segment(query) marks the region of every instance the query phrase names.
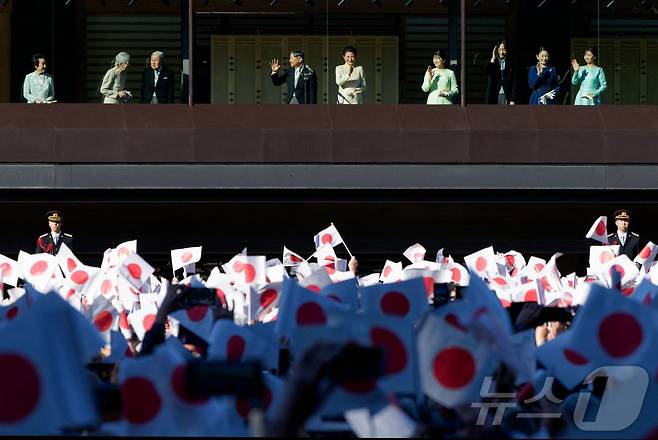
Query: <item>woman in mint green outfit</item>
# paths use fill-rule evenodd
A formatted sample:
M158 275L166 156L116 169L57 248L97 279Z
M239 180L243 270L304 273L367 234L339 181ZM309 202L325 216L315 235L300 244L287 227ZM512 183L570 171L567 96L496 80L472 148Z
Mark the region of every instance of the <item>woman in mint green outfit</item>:
M601 104L601 94L607 89L607 81L603 69L595 64L597 56L597 52L595 48L587 48L584 53L584 59L587 66L580 66L575 58L572 61L572 66L574 70L572 77L572 85L580 85L580 88L575 99L574 105L593 105L597 106Z
M428 93L427 104L451 105L453 99L458 93L457 81L454 72L446 67L445 63L448 59L448 55L444 50L439 50L434 53L433 59L433 63L435 67L429 66L425 74L423 83L421 88L424 92Z

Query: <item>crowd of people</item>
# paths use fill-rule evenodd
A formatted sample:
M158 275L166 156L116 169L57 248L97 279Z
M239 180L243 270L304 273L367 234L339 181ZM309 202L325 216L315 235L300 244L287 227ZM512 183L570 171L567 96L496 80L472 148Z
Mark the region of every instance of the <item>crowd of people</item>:
M278 436L354 434L360 437L510 436L524 438L567 437L644 437L656 431L658 351L658 270L655 259L658 247L649 242L639 250L639 237L629 231L630 213L624 209L615 213L616 231L608 235L606 217L598 218L587 235L603 244L590 247L590 264L583 274L562 275L557 268L558 253L547 261L513 251L497 252L490 246L465 257L463 266L439 250L433 259L419 243L402 253L409 263L387 260L379 273L363 274L334 224L315 235L315 252L308 259L284 247L281 259L250 255L246 248L203 278L193 271L202 257L202 246L171 250L172 269L183 270L183 280L153 277L154 269L138 254L136 239L106 250L100 267L88 267L73 254L73 237L62 232L62 212L48 212L50 232L39 237L35 254L21 253L16 261L0 255L0 277L10 288L0 310L0 434L82 434L233 436L262 435ZM349 258L338 258L343 248Z
M529 103L533 105L547 105L559 103L559 97L569 85L566 81L571 77L571 84L580 87L573 105L600 105L602 95L607 87L604 70L597 65L597 50L593 47L586 48L583 55L584 65L574 58L571 62L573 73L562 76L549 63L550 57L547 48L541 47L536 53L537 63L528 69L527 84L531 93ZM292 50L289 57L289 69L283 69L278 59L271 60L271 81L274 86L287 85L287 104L317 104L318 82L316 73L306 62L303 50ZM491 59L484 68L488 80L485 104L512 105L517 103L518 88L524 74L508 57L507 43L503 41L494 46ZM427 104L452 105L459 91L455 73L447 66L448 54L443 50L437 50L433 56L433 66L428 66L421 87L423 92L428 93ZM362 104L367 84L364 68L357 64L357 48L347 45L342 52L344 64L335 67L335 81L338 89L336 104ZM164 63L164 52L156 51L150 56L150 65L142 72L141 103L174 103L174 74ZM130 64L130 55L126 52L121 52L114 58L113 65L104 76L99 90L105 104L129 103L134 95L126 89L127 71ZM55 103L53 78L46 73L46 58L41 54L35 54L32 59L35 71L25 76L23 97L30 103Z

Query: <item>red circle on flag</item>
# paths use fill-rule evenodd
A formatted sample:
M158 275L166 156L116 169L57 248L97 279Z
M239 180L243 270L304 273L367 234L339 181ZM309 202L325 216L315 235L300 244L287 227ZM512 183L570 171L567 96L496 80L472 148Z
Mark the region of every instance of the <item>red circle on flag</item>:
M457 268L452 268L451 271L451 281L455 283L459 283L461 280L461 273L459 269Z
M203 320L206 315L208 310L208 306L204 305L198 305L193 307L186 309L186 314L189 320L194 322L198 322Z
M247 419L251 406L249 400L243 397L237 397L236 400L236 410L242 418ZM272 400L272 393L268 387L264 384L263 391L263 410L266 412L269 408L271 404Z
M5 263L0 264L0 271L2 271L2 274L3 278L6 278L11 276L12 272L12 268L10 264L5 262Z
M297 255L290 255L290 261L294 263L298 263L302 261L302 259L301 258L296 256Z
M71 275L71 280L75 283L79 285L84 285L87 281L89 279L89 275L85 271L81 270L80 270L73 272Z
M615 272L619 274L619 279L622 280L625 274L625 272L622 266L617 264L615 264L611 266L609 270L609 274L611 278L614 277Z
M239 261L235 261L233 265L233 270L236 272L242 272L244 268L243 269L243 264L242 262L238 260Z
M66 299L67 301L75 294L75 290L73 289L69 289L69 290L66 295Z
M620 312L611 314L602 320L598 330L598 336L600 344L609 355L615 358L619 358L627 356L633 353L643 341L643 330L641 325L634 317L627 313Z
M104 296L105 296L109 293L112 288L112 283L109 279L105 279L101 284L100 289L101 294Z
M246 283L250 283L254 281L256 274L256 270L254 266L250 264L244 264L243 267L245 275L245 281Z
M651 252L651 248L647 245L646 245L639 254L640 258L644 259L648 258Z
M531 289L524 293L524 302L538 302L538 293L536 289Z
M370 338L375 346L379 347L384 351L386 358L386 374L396 374L404 370L407 365L407 352L404 344L396 334L385 328L374 327L370 331Z
M534 266L535 271L538 273L542 271L544 269L545 265L541 263L536 263Z
M143 319L142 323L145 331L149 331L152 327L155 322L156 318L155 314L147 314Z
M119 247L118 253L117 251L119 257L127 256L129 253L129 249L125 247L121 247L120 249Z
M41 381L37 369L29 359L19 354L11 353L1 353L0 358L0 400L0 423L15 423L19 422L31 414L37 406L41 397Z
M131 377L124 382L121 387L123 417L130 423L135 424L141 424L149 422L157 416L160 411L162 400L154 384L148 379L141 377Z
M507 285L507 281L501 277L495 277L493 280L493 281L502 286L503 286Z
M77 266L77 264L75 260L71 258L68 258L66 262L67 266L69 272L72 272Z
M185 252L181 257L181 259L183 263L187 263L193 258L193 254L189 252Z
M386 266L383 271L383 275L384 277L388 277L392 271L392 267L390 266Z
M106 310L102 310L94 319L94 324L96 328L99 332L104 332L108 330L111 326L113 321L113 317L111 313Z
M589 361L589 360L580 354L573 350L566 347L563 351L564 356L566 360L575 365L584 365L590 362Z
M270 288L261 293L259 300L261 308L266 308L270 306L276 299L278 295L278 292L274 289Z
M600 221L597 225L595 229L595 231L596 235L601 236L605 235L606 233L607 232L605 223L602 221Z
M625 288L621 289L621 293L625 296L627 297L632 295L634 290L634 288L632 287L627 287L629 288Z
M486 269L487 265L487 261L485 257L481 256L477 257L475 265L477 271L483 271Z
M48 264L45 260L40 260L33 264L30 269L30 274L34 276L41 276L48 268Z
M226 348L226 356L229 361L240 362L244 354L246 343L245 339L241 335L232 335L228 338Z
M327 318L325 313L322 307L318 304L314 302L306 302L300 306L297 310L296 316L296 320L297 324L301 326L308 325L323 325L327 323Z
M441 386L451 389L458 389L463 387L470 383L474 378L476 366L475 361L470 353L462 348L458 347L450 347L441 351L435 356L432 366L434 376Z
M333 264L328 265L324 266L326 271L329 275L335 274L336 272L336 271Z
M510 301L504 300L506 299L499 298L499 300L501 304L504 308L506 308L510 307L511 304Z
M388 292L383 295L380 300L380 306L383 314L388 315L402 316L402 317L406 316L409 312L410 308L410 304L407 298L402 293L393 291L394 292Z
M322 235L321 239L321 243L324 244L330 244L333 242L333 238L331 234L325 233L327 234Z
M307 285L309 286L305 286L305 288L314 292L317 293L321 291L321 288L319 286L315 285Z
M127 265L127 269L131 277L135 279L141 279L142 274L142 270L140 266L136 263L132 263Z
M186 365L179 365L173 370L171 378L171 386L177 397L186 403L193 404L204 404L209 400L209 396L193 396L188 393L186 387L186 375L187 369Z
M549 282L546 275L540 279L540 282L545 291L552 292L553 290L553 289Z
M505 259L507 263L510 267L514 267L515 265L515 259L514 255L505 255Z
M604 264L612 260L613 259L613 255L612 252L608 251L605 251L600 254L599 259L602 264Z
M122 310L120 313L119 322L119 326L124 329L129 329L129 323L127 318L127 314L125 310Z
M11 320L16 317L19 311L18 307L16 306L12 306L6 313L6 318L9 320Z

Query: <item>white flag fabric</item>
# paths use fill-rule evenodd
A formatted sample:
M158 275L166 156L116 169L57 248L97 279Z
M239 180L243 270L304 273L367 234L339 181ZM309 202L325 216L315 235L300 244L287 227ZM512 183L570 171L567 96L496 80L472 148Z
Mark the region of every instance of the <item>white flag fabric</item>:
M587 233L585 238L590 238L600 242L605 245L608 245L609 243L607 235L607 216L600 216L593 224Z
M510 250L503 255L505 260L507 269L512 277L516 277L521 270L526 266L526 261L522 254L514 250Z
M318 249L322 246L328 244L334 247L344 242L338 231L333 224L327 228L321 231L314 236L314 240L316 249Z
M373 413L367 408L363 408L345 411L344 415L345 419L358 438L412 438L416 432L416 424L396 403L390 403L382 409Z
M75 256L68 246L64 243L61 243L59 251L56 256L57 261L65 276L69 278L74 271L78 268L83 266L79 259Z
M337 303L345 306L352 311L359 309L358 286L356 279L354 278L327 285L320 290L319 294L328 298Z
M264 324L258 324L254 326L240 326L229 320L221 319L215 322L208 340L209 344L207 359L214 361L225 361L238 362L259 361L265 369L278 368L278 345L274 336L268 337L263 333L259 333L256 328Z
M202 252L202 245L197 247L191 247L171 250L172 270L177 270L183 267L200 261Z
M359 291L364 311L378 316L402 318L408 322L414 323L428 308L428 301L424 278L414 278L409 280L397 283L381 284L365 287L361 287Z
M154 272L154 268L136 253L131 253L125 257L119 268L119 273L137 289L141 288Z
M589 266L595 273L600 271L603 267L617 256L619 252L620 245L610 245L606 246L590 246L589 259Z
M488 273L494 274L498 273L494 251L492 246L490 246L464 257L464 260L468 269L482 277L488 277Z
M143 340L145 333L151 329L156 320L157 310L154 304L149 305L131 313L127 317L128 322L141 342Z
M181 310L178 310L168 315L175 319L185 328L206 341L209 340L211 330L214 322L212 310L206 305L199 305Z
M640 271L637 267L627 256L622 254L601 267L600 276L606 283L607 287L615 287L619 288L624 287L635 280Z
M394 262L387 259L380 276L379 280L384 283L390 283L395 282L402 281L403 277L402 270L402 262Z
M2 274L2 282L11 286L16 287L18 280L21 276L20 269L17 261L0 254L0 271Z
M295 266L305 260L300 256L300 255L290 250L284 246L283 249L283 262L284 266L289 267Z
M72 426L94 426L101 418L96 412L95 398L84 364L89 361L90 350L97 353L104 344L97 333L86 320L55 293L41 297L23 316L0 328L0 367L2 371L2 391L0 395L0 406L3 410L0 419L0 435L36 435L61 434L64 427Z
M420 244L416 243L405 250L403 254L412 264L419 262L424 260L426 253L426 249Z
M642 249L639 254L635 257L633 261L639 263L643 266L645 272L647 272L651 266L658 252L658 247L653 243L650 240Z
M309 275L299 281L300 286L317 293L327 286L331 285L333 283L326 270L326 268L322 267L320 269L313 272Z
M467 269L461 265L455 262L451 262L446 264L442 264L438 274L435 280L438 284L448 283L452 282L460 286L469 286L470 275Z
M269 283L260 287L261 288L250 287L250 292L247 303L248 311L248 316L249 322L262 321L266 315L272 311L272 309L277 308L279 303L283 282L277 282L275 283Z
M108 299L102 298L93 302L93 303L89 308L85 310L85 314L104 340L106 344L109 344L111 339L111 330L119 317L119 313Z
M454 408L463 404L480 401L479 393L485 376L493 374L498 362L498 356L468 332L456 328L431 313L424 322L418 334L417 343L420 377L423 392L442 405L449 408Z
M56 257L52 255L43 253L33 255L20 251L18 262L22 274L25 280L33 286L38 291L42 292L46 291L46 287L53 276L56 270L59 270L57 263Z

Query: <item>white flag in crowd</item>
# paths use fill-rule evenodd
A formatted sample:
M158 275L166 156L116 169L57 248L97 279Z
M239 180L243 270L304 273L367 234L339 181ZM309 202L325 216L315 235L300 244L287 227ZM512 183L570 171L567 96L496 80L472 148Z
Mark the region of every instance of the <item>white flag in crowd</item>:
M183 267L200 261L202 252L202 245L197 247L191 247L171 250L172 270L177 270Z
M314 240L316 249L318 249L324 245L330 245L334 247L344 242L335 226L332 224L327 228L321 231L314 236Z
M607 235L607 216L600 216L593 224L590 229L586 234L586 238L590 238L600 242L605 245L608 245L609 243Z

